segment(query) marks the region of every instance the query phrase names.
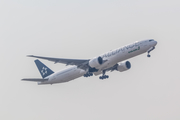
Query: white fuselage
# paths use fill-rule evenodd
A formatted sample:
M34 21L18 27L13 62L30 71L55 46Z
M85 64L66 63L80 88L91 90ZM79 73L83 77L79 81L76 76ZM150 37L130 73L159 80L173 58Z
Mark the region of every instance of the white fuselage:
M102 73L102 70L104 70L113 66L119 62L121 62L128 59L144 53L146 52L157 44L157 42L156 41L144 40L142 41L138 41L134 43L121 47L117 49L113 50L101 55L101 58L102 56L103 60L106 60L106 62L99 66L98 69L99 71L93 74L98 75ZM48 81L42 82L37 83L39 84L48 84L61 83L70 81L79 77L83 76L87 71L84 70L77 67L77 66L74 66L70 67L55 73L47 77L48 79Z

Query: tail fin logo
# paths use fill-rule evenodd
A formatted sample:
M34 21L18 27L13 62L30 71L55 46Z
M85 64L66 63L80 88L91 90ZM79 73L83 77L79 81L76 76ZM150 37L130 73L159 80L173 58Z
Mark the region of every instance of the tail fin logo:
M45 67L43 67L41 71L41 72L43 75L43 77L46 73L47 75L47 68Z
M54 72L41 62L37 59L36 61L35 59L35 63L43 79L44 78L45 78L50 75L54 73Z

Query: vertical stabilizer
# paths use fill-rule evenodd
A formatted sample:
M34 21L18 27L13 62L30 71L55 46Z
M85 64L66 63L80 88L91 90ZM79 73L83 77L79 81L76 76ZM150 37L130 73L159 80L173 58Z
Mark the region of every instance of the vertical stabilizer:
M42 77L43 78L44 78L54 73L54 72L41 62L37 59L37 60L34 61Z

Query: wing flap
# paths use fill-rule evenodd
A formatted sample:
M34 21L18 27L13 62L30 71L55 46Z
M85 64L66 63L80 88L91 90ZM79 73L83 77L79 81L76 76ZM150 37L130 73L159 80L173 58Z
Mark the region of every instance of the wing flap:
M21 80L26 81L39 82L43 82L48 80L49 79L45 79L35 78L26 78Z

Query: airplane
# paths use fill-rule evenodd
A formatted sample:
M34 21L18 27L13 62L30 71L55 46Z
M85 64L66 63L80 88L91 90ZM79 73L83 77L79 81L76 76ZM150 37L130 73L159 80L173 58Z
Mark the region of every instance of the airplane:
M110 77L106 74L106 72L111 71L111 72L117 70L115 71L123 72L128 70L131 68L131 64L129 61L125 61L128 59L139 55L148 52L147 57L151 57L150 54L151 51L154 50L157 43L158 42L153 39L149 39L147 40L137 41L128 45L112 50L97 57L95 57L91 59L70 59L60 58L44 57L40 56L28 55L28 57L32 57L51 61L55 63L60 63L68 65L73 65L70 67L65 69L58 72L54 72L40 61L37 59L34 61L42 77L43 78L31 78L21 79L24 81L31 81L38 82L38 85L49 84L62 83L70 81L83 76L85 77L89 77L94 75L97 76L101 74L103 75L98 78L102 80Z

